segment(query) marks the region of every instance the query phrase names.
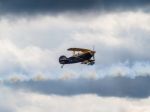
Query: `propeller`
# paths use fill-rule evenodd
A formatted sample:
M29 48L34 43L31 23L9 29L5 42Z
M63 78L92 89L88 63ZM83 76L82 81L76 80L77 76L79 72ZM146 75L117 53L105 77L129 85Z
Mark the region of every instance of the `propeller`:
M95 60L95 54L94 52L93 55L93 60ZM93 51L95 52L95 46L93 46Z

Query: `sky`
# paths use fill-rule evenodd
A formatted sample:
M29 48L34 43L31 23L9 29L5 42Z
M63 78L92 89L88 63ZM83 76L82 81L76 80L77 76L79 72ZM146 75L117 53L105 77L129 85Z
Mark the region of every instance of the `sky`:
M5 112L61 112L127 112L149 112L150 98L150 55L149 51L150 47L150 0L0 0L0 111ZM66 65L62 68L58 61L60 55L71 56L71 52L66 51L68 48L75 47L93 49L93 45L96 51L96 63L92 66L78 64Z

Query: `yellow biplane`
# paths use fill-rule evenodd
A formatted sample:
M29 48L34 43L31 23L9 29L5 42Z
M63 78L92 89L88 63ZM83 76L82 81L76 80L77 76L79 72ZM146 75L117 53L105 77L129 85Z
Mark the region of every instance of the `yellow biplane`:
M94 56L96 52L97 51L87 49L79 48L70 48L66 50L74 52L73 53L73 55L72 56L67 58L67 57L63 55L64 56L60 56L59 61L60 64L62 64L61 68L62 66L62 69L64 65L67 64L82 63L80 64L94 65L95 63L95 56Z

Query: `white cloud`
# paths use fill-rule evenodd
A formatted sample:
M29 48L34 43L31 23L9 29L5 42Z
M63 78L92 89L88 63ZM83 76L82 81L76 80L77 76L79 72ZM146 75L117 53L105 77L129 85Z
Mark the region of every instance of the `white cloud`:
M68 56L71 55L65 50L69 47L77 47L92 48L93 45L95 45L96 52L96 70L104 66L108 65L108 70L111 71L110 66L114 65L118 67L117 63L124 63L125 61L129 61L129 63L133 63L133 67L137 62L141 63L145 63L148 69L150 67L145 62L149 60L150 55L149 51L150 47L149 43L150 41L150 21L150 14L146 13L138 11L139 12L118 12L94 16L95 15L87 16L81 16L75 15L70 19L70 15L48 16L37 16L34 18L21 18L14 20L7 18L2 18L0 22L0 60L0 72L3 74L9 74L8 71L12 74L32 73L33 72L39 74L46 74L42 72L48 73L56 71L63 72L60 68L58 61L59 56L64 54ZM124 71L124 76L132 71L139 71L132 67L124 67L124 69L114 68L122 72ZM79 69L78 65L74 65L73 68L75 72L77 71L84 72L80 74L86 74L85 69L89 68L81 65ZM65 67L70 68L64 70L73 70L71 65ZM143 69L147 68L142 67ZM145 73L139 72L143 74ZM144 74L150 74L149 73Z
M34 46L28 46L24 48L20 48L18 47L10 41L8 40L2 40L1 38L0 43L0 71L1 75L5 77L5 75L14 75L18 73L19 74L29 75L33 74L32 75L40 73L48 72L50 69L48 68L52 68L51 69L56 66L54 59L54 55L53 52L46 49L42 49L38 47Z
M0 38L8 38L10 39L18 45L22 44L25 46L32 44L30 45L35 45L41 47L45 46L50 48L52 47L50 44L53 44L55 41L55 44L60 43L60 44L67 41L69 45L73 43L71 42L72 38L75 46L77 41L80 44L102 44L110 46L118 45L118 47L127 46L126 44L131 44L135 45L134 42L138 42L139 41L134 39L139 38L144 41L150 37L145 37L145 35L143 34L144 37L135 37L138 35L135 33L141 34L141 33L145 33L145 31L150 31L150 24L149 20L150 18L149 14L142 12L120 12L122 13L117 13L101 14L97 16L91 15L93 17L86 16L85 14L85 18L78 16L74 16L70 19L70 15L50 16L46 16L42 17L38 16L34 18L20 18L13 21L12 19L12 21L6 18L2 19L0 23L0 33L1 37ZM49 45L43 45L45 44L49 44ZM126 34L121 34L124 33Z

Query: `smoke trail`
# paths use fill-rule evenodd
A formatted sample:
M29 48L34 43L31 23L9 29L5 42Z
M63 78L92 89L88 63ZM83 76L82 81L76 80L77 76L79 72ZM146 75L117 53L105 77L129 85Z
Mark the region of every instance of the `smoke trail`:
M127 62L118 63L110 65L104 66L99 67L98 65L91 67L92 66L86 67L85 65L82 69L82 66L81 69L73 70L67 70L70 71L66 74L68 74L70 79L75 78L81 78L92 79L96 79L108 77L122 77L135 78L139 76L150 76L150 62L146 61L147 62L143 61L142 61L131 63L127 61ZM67 71L66 68L65 71Z
M67 68L67 67L62 70L60 70L60 69L52 73L51 72L47 73L29 74L17 74L17 73L4 77L6 78L1 79L2 81L5 80L13 82L21 81L26 80L32 80L39 81L52 79L50 80L63 80L80 79L88 79L93 80L102 79L106 77L123 77L130 78L132 79L140 76L143 77L150 76L150 63L148 62L136 62L132 64L125 62L126 63L121 63L115 64L108 66L99 67L99 68L96 66L90 67L92 66L86 66L78 68L79 69Z
M113 77L117 76L121 76L126 77L134 78L138 76L150 76L150 63L148 62L136 62L132 64L131 64L127 62L128 63L119 63L115 65L112 65L103 69L99 70L98 73L100 77L113 76Z

